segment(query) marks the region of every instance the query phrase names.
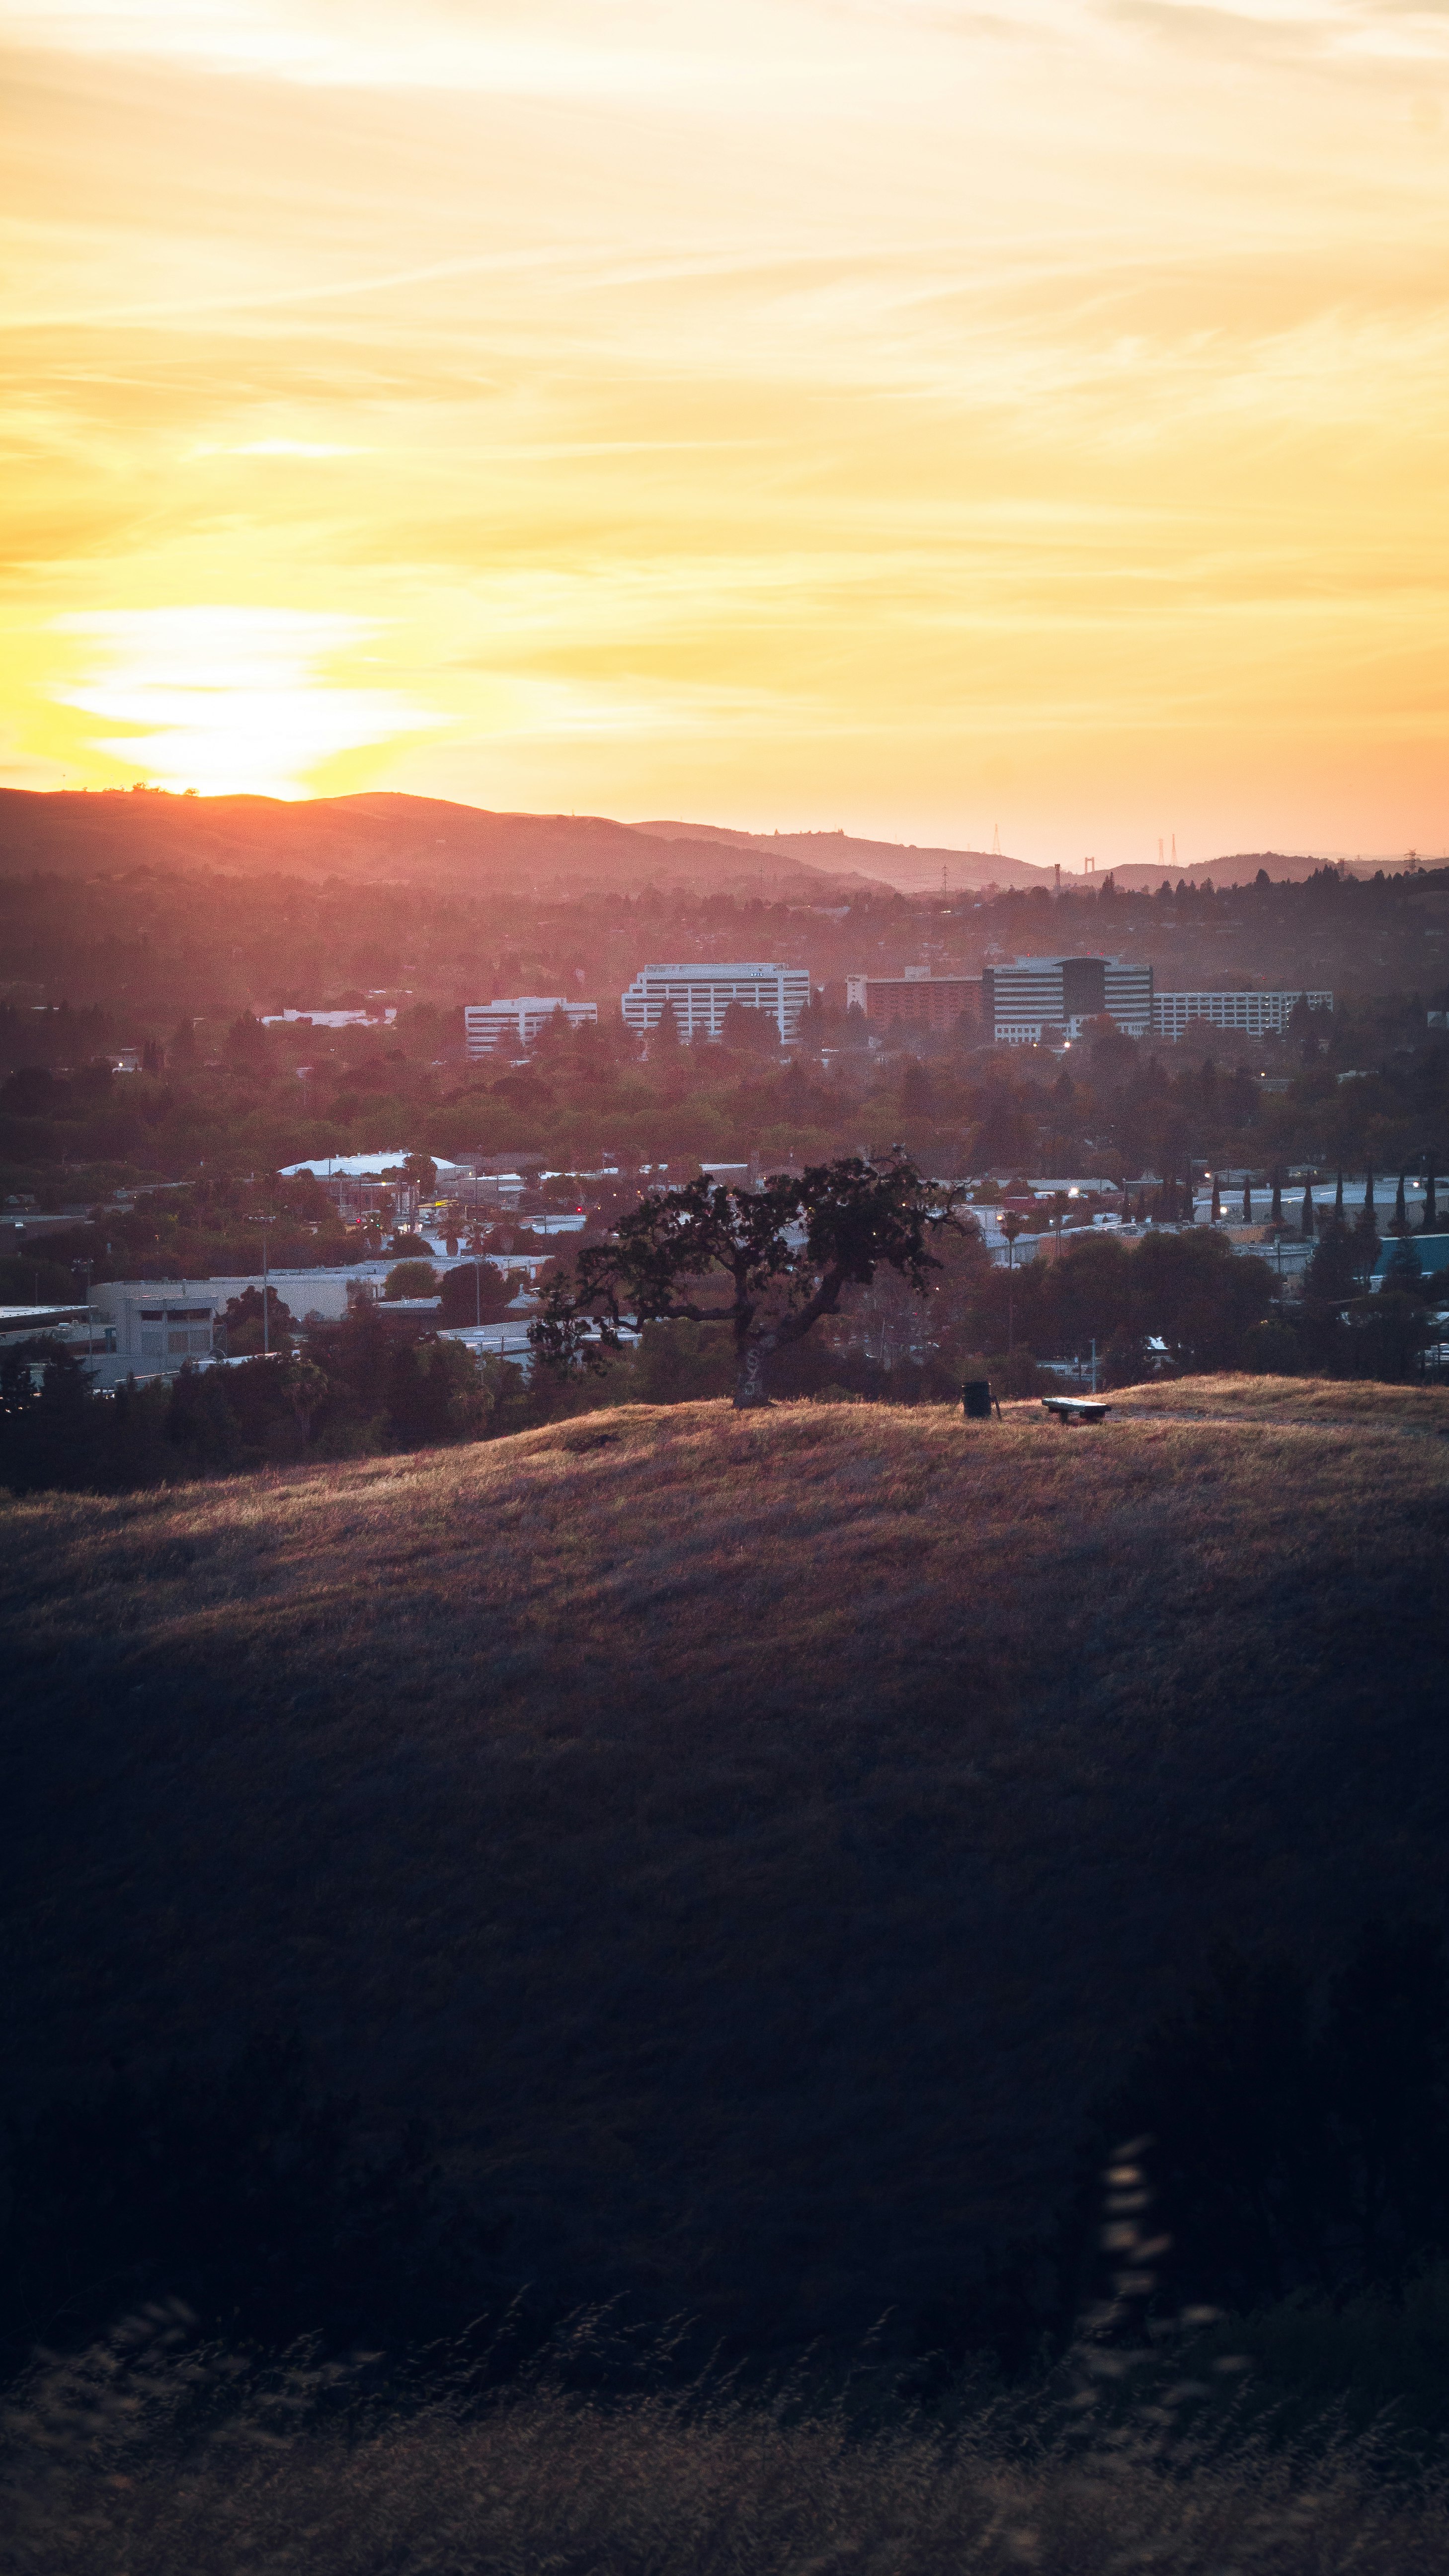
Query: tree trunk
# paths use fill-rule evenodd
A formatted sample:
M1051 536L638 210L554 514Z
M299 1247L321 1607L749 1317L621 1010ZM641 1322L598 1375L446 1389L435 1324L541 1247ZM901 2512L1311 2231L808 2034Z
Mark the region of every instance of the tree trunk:
M739 1350L734 1402L735 1409L756 1409L769 1407L770 1399L767 1390L767 1365L769 1355L774 1346L775 1336L771 1335L748 1339Z

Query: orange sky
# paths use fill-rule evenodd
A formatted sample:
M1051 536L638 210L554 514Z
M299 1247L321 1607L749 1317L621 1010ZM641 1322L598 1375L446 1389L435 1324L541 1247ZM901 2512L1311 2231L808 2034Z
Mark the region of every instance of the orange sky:
M24 786L156 781L299 794L389 785L495 805L852 830L1006 848L1033 860L1148 859L1170 831L1184 860L1262 846L1387 852L1447 846L1445 434L1449 367L1449 20L1395 0L1222 9L1181 0L970 8L944 0L0 0L7 138L0 778Z

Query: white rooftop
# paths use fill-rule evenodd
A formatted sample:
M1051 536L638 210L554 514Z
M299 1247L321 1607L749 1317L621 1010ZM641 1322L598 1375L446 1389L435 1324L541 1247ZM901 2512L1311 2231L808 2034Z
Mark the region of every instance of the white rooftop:
M336 1157L317 1155L281 1169L279 1177L288 1178L310 1173L317 1177L375 1178L389 1171L401 1169L410 1149L400 1146L395 1149Z

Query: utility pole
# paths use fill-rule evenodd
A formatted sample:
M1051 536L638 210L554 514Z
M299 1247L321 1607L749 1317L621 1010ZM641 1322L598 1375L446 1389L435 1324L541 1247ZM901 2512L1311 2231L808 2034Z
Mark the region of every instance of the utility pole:
M1022 1220L1013 1212L1008 1212L1002 1221L1002 1231L1008 1242L1008 1356L1014 1349L1014 1256L1015 1242L1022 1229Z
M269 1229L276 1220L273 1214L247 1220L261 1226L263 1234L263 1356L270 1356L269 1319L270 1290L269 1285Z
M87 1376L88 1382L92 1374L91 1366L93 1333L92 1312L92 1283L93 1263L90 1259L83 1262L72 1265L73 1269L83 1266L86 1276L87 1356Z

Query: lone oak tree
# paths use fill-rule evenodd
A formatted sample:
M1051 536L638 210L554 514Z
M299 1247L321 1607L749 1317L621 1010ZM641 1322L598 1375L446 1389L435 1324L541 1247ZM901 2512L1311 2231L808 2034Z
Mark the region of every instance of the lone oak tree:
M800 1178L775 1174L754 1191L720 1185L706 1175L677 1190L650 1195L620 1221L611 1241L582 1250L573 1268L551 1279L529 1337L541 1360L565 1377L580 1366L601 1373L629 1325L680 1320L730 1326L736 1354L735 1405L742 1409L768 1404L767 1373L771 1353L804 1337L823 1316L834 1314L848 1285L869 1286L879 1267L888 1265L924 1295L930 1271L942 1267L928 1247L934 1229L971 1230L954 1212L955 1193L925 1180L909 1157L896 1148L879 1165L854 1156L809 1168Z

